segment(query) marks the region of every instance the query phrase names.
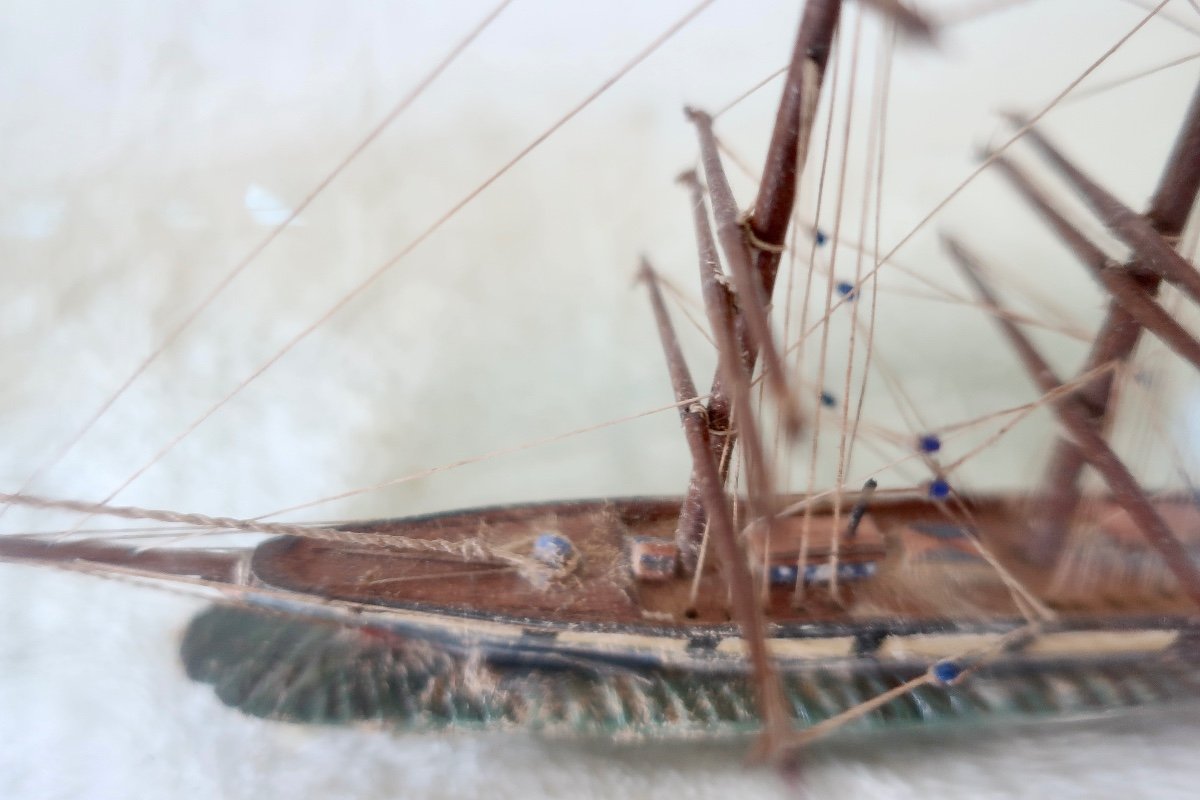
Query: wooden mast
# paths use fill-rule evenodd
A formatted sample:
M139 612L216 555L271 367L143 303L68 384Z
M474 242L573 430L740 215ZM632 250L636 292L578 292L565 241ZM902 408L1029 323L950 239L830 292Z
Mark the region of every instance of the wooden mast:
M1152 547L1158 551L1188 597L1200 608L1200 573L1187 551L1124 464L1107 443L1080 400L1073 395L1065 395L1052 404L1061 425L1072 438L1083 459L1100 473L1112 492L1114 500L1128 513ZM1052 394L1061 388L1062 383L1039 352L1005 312L991 289L982 278L977 258L956 241L946 238L949 251L984 302L996 312L995 319L1039 390L1045 394Z
M1173 241L1181 235L1200 189L1200 90L1198 86L1144 217L1162 239ZM1057 562L1080 501L1079 479L1087 458L1068 437L1059 437L1043 478L1044 495L1034 515L1033 535L1027 553L1032 562L1050 567ZM1115 298L1110 303L1106 316L1080 374L1085 374L1113 361L1124 362L1131 356L1140 338L1142 327ZM1094 428L1101 428L1108 417L1114 378L1112 372L1104 372L1075 393ZM1154 298L1162 280L1156 273L1139 279L1144 297ZM1132 278L1145 269L1135 261L1124 268Z
M1138 324L1155 335L1177 354L1200 370L1200 343L1153 298L1146 292L1146 286L1152 276L1143 271L1115 264L1073 224L1059 211L1043 190L1032 181L1026 173L1005 157L999 157L994 163L1010 180L1016 188L1053 229L1110 294L1114 302L1132 318L1132 322Z
M716 461L713 457L704 407L698 401L678 407L693 460L693 477L700 491L729 591L735 618L742 629L754 675L757 702L763 723L759 754L771 760L781 754L791 733L791 722L781 682L767 647L767 628L764 612L757 601L753 578L734 526L733 517ZM696 391L659 289L657 277L648 263L643 259L640 274L647 285L676 400L682 402L696 397Z
M747 228L754 246L750 248L752 269L762 288L761 296L768 304L773 291L781 254L793 208L797 186L810 138L814 115L842 6L841 0L809 0L801 19L756 201ZM697 552L705 525L705 515L700 484L693 469L679 519L679 540L686 544L683 549L685 570L695 565L694 556L689 563L687 554ZM713 381L707 411L709 435L714 447L722 451L733 449L736 434L731 425L731 401L719 370ZM752 374L758 355L746 320L739 312L734 319L735 335L742 363L747 374Z

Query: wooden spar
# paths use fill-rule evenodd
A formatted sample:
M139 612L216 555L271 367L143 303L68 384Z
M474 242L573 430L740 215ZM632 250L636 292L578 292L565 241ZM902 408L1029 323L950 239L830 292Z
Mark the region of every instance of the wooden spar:
M1146 217L1155 230L1169 240L1181 234L1200 190L1200 90L1198 86L1150 202ZM1036 517L1034 535L1027 554L1032 562L1051 567L1060 554L1080 499L1078 484L1085 460L1073 442L1060 437L1051 455L1043 481L1044 493ZM1140 325L1115 301L1111 304L1080 374L1085 374L1111 362L1127 360L1135 349L1141 333ZM1113 375L1107 372L1076 393L1098 425L1104 421L1112 395ZM1151 274L1144 280L1143 289L1147 297L1155 297L1161 281L1157 275Z
M1175 352L1200 370L1200 343L1181 325L1172 318L1145 290L1148 275L1134 264L1124 267L1113 264L1102 251L1057 210L1043 191L1019 168L1005 157L995 159L994 165L1004 173L1018 190L1109 292L1114 303L1120 306L1135 322L1154 334Z
M720 270L716 246L698 179L693 175L693 219L700 263L702 291L708 318L717 345L719 357L716 383L722 386L736 409L736 425L745 435L744 446L751 505L757 508L769 497L772 485L753 404L751 389L751 375L740 356L735 325L738 307L724 282L725 276ZM721 465L721 455L727 446L722 437L712 442L717 463ZM762 315L765 324L765 308ZM722 481L726 474L721 471Z
M227 583L235 582L243 561L243 552L234 550L131 547L90 540L59 542L42 537L14 535L0 536L0 557L6 560L61 564L83 563L141 569L164 575L180 575Z
M753 271L761 282L763 298L769 303L772 295L800 176L810 140L816 107L842 5L841 0L811 0L804 6L753 212L747 227L754 241L767 246L751 248ZM706 408L710 436L722 442L723 448L733 448L737 433L732 429L729 405L719 371L713 382L713 399ZM757 356L751 345L744 318L739 314L735 319L736 342L747 374L752 374ZM683 507L700 507L699 486L693 475ZM686 533L687 538L700 540L705 523L703 514L691 519L692 529Z
M745 324L745 331L749 341L748 350L763 359L763 376L769 390L776 400L782 417L785 432L792 437L797 436L802 426L802 415L788 381L788 374L768 322L769 299L764 295L762 283L753 272L750 250L738 218L739 210L722 164L712 126L712 118L706 112L690 108L684 112L697 129L703 167L709 190L718 239L737 292L737 309Z
M693 220L698 252L701 288L707 314L717 345L719 359L739 361L734 332L735 311L732 298L722 271L709 224L703 189L695 172L690 171L680 176L679 181L688 188L693 207ZM680 560L685 574L693 574L698 560L705 518L703 501L698 489L696 474L694 469L677 523L675 538L680 551ZM708 407L720 406L723 418L729 417L731 403L723 378L724 370L719 363ZM710 435L710 449L723 485L728 468L726 436Z
M754 239L768 245L770 249L754 249L754 267L762 279L765 297L771 296L793 207L798 183L807 153L817 103L842 5L841 0L811 0L805 7L775 123L750 226Z
M1025 136L1050 162L1092 208L1109 230L1133 250L1141 264L1176 286L1195 301L1200 303L1200 272L1174 249L1173 245L1143 217L1125 205L1095 182L1071 162L1035 128L1030 128ZM1028 123L1021 117L1009 117L1013 123L1025 127Z
M1128 513L1147 540L1159 553L1189 598L1200 608L1200 572L1185 549L1116 453L1110 448L1078 398L1068 394L1055 401L1053 407L1059 420L1085 459L1101 476L1111 489L1115 501ZM1063 384L1023 332L1007 317L994 294L981 277L978 259L957 242L947 237L945 241L951 254L983 300L996 312L995 319L1017 353L1020 360L1040 391L1047 394L1057 391Z
M698 123L702 129L701 140L706 172L718 184L709 186L720 238L731 266L740 259L742 265L731 268L741 279L735 278L738 301L731 306L713 291L704 293L706 309L719 351L717 382L730 394L737 423L729 431L738 430L744 434L744 455L751 515L771 517L769 507L774 487L763 448L761 432L754 412L751 385L752 367L745 363L735 321L739 319L746 323L743 332L750 337L752 351L758 352L756 345L763 345L761 352L773 359L776 368L782 370L782 362L773 343L760 286L750 273L749 259L741 229L736 220L736 205L720 164L711 130L705 138L702 123ZM702 203L693 212L702 273L702 282L718 280L710 264L716 264L716 250L707 217ZM791 394L781 373L774 372L781 405L792 405ZM696 541L696 528L689 532L679 528L676 536ZM726 436L720 443L722 448L732 445ZM695 120L697 113L689 110L688 114Z
M734 613L746 642L755 679L756 696L763 722L762 743L765 756L778 753L791 733L791 723L787 715L782 685L766 645L766 624L763 612L757 601L747 560L735 532L731 510L710 446L707 416L702 403L696 402L678 407L693 461L693 473L704 502L713 538L719 553L723 572L730 591ZM696 397L696 391L664 303L655 274L649 263L643 260L640 273L647 285L676 400L683 401Z
M719 258L709 222L704 190L695 171L688 171L679 177L679 182L689 190L693 214L693 228L697 246L700 274L701 293L710 323L717 341L718 351L721 356L728 352L737 359L736 341L730 343L736 348L729 352L721 346L720 332L736 325L736 309L733 296L728 286L728 279L721 269ZM712 407L719 402L725 406L723 412L726 417L731 413L729 396L722 383L722 372L718 366L713 386L720 389L710 394L708 414L712 414ZM725 448L722 441L713 441L713 453L719 464Z
M769 508L774 488L753 406L750 375L739 356L734 325L735 312L734 305L720 270L716 247L707 214L702 190L694 173L682 179L693 186L693 214L706 312L717 344L719 358L717 381L731 393L736 412L736 423L745 435L743 442L751 514L756 517L765 517L768 525L772 525L773 509ZM685 514L686 506L682 510L676 532L676 540L687 544L697 557L701 539L696 536L703 530L694 526L692 513ZM723 467L726 444L723 437L715 437L710 434L709 443L723 485L726 476ZM684 561L684 571L691 571L696 561Z
M1195 203L1197 193L1200 189L1200 86L1198 84L1183 124L1151 201L1146 217L1154 228L1164 237L1175 238L1180 235Z

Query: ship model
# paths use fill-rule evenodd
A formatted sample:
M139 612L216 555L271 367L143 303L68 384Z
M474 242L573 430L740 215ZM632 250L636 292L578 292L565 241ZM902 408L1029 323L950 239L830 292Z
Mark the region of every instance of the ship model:
M691 198L703 308L720 362L711 387L697 388L683 357L657 274L647 261L638 269L658 330L692 468L679 497L622 497L497 506L404 518L324 525L277 523L44 498L22 490L0 496L8 504L158 522L193 530L250 533L262 540L246 547L149 547L116 539L21 535L0 537L1 559L192 590L215 601L189 625L180 652L189 677L211 685L223 703L249 714L283 721L332 724L375 719L404 730L494 729L609 738L704 739L753 734L763 758L782 758L817 737L838 731L1052 717L1179 702L1200 696L1200 510L1190 494L1153 492L1142 486L1105 437L1115 405L1116 377L1143 338L1156 337L1183 361L1200 367L1200 344L1158 301L1163 282L1200 301L1200 273L1178 250L1200 183L1200 93L1194 96L1146 211L1131 210L1084 172L1038 127L1038 116L1011 118L1011 137L982 155L981 167L1001 173L1110 294L1110 304L1083 369L1068 379L1056 374L991 285L983 254L950 237L944 242L1062 431L1033 495L962 492L938 460L943 443L938 432L917 431L909 446L930 477L915 487L876 483L795 494L781 490L771 454L774 441L796 446L851 406L799 382L772 325L772 292L788 242L798 182L811 161L817 108L843 9L839 0L811 0L804 6L756 200L745 213L730 189L711 115L688 109L700 143L700 169L680 178ZM1126 264L1113 261L1008 154L1017 143L1032 149L1132 254ZM917 46L935 31L905 3L868 2ZM827 308L861 302L870 277L830 288ZM1087 469L1107 487L1097 496L1080 488ZM814 249L838 233L815 232Z

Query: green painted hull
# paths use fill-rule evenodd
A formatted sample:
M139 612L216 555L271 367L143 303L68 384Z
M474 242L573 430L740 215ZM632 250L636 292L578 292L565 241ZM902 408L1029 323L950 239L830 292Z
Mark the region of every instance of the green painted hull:
M245 608L213 607L191 622L181 649L189 677L212 685L222 702L252 716L291 722L327 725L373 723L405 731L472 730L522 730L556 736L622 739L719 739L753 733L759 725L748 675L738 672L705 672L541 657L535 664L514 654L464 656L421 641L325 621ZM955 686L927 685L892 701L842 729L847 732L953 725L987 725L1108 712L1200 700L1200 668L1182 650L1153 655L995 663L983 667ZM886 665L870 656L810 664L784 672L784 685L796 719L805 727L825 720L924 672L925 665Z

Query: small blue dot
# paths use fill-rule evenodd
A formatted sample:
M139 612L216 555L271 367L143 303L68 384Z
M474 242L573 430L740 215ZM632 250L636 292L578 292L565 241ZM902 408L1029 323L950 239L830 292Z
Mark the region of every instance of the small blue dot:
M825 232L818 228L816 228L814 238L817 246L822 246L826 244L828 240L828 238Z
M963 670L958 664L953 661L943 661L934 665L932 671L935 679L944 684L950 684L962 675Z
M918 439L918 446L920 450L925 453L931 453L938 452L941 448L941 440L936 434L923 434Z
M947 481L942 478L936 478L929 483L928 492L929 497L936 500L944 499L950 495L951 488Z
M798 577L798 568L794 565L772 565L768 573L770 585L794 585Z
M827 391L822 391L820 397L820 401L823 406L834 408L837 404L837 401L833 394Z
M848 282L843 281L836 284L836 289L839 294L840 295L848 300L855 300L857 293L853 284Z
M534 559L549 566L556 567L563 566L573 557L575 550L569 539L554 533L541 533L535 540L531 554Z

